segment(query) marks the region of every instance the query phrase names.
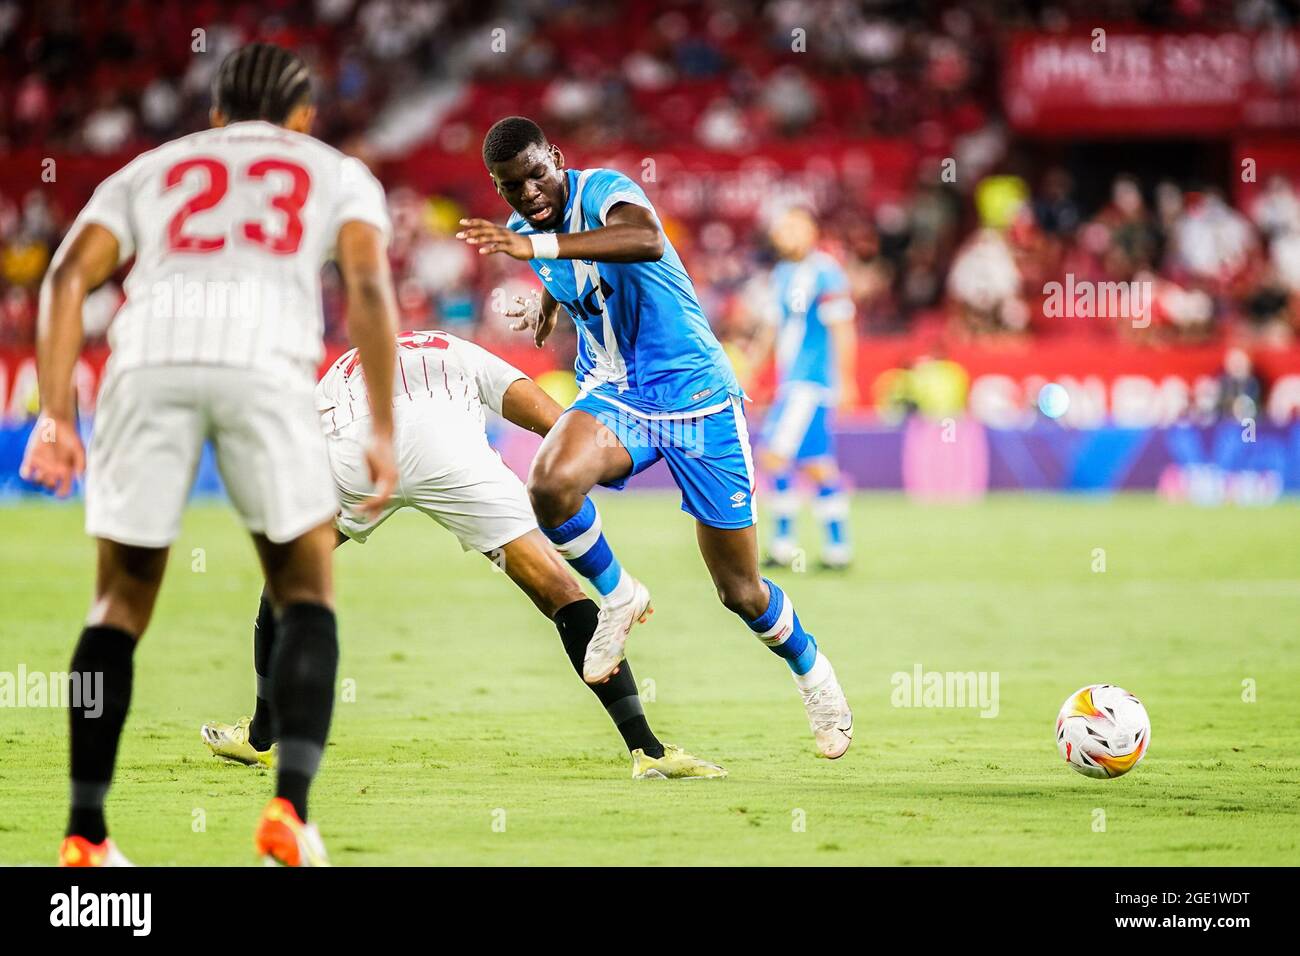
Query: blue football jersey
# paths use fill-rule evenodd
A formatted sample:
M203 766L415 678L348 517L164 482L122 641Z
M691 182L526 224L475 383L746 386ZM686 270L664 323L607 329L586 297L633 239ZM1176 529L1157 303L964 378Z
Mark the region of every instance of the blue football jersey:
M655 262L616 263L575 260L530 260L530 265L548 291L571 316L580 334L575 369L583 394L590 394L642 416L671 417L712 411L728 406L731 396L742 394L734 372L703 312L690 279L675 249L665 236L664 256ZM568 170L568 195L563 220L555 233L573 233L602 227L612 206L629 202L655 212L641 188L628 177L611 169ZM515 212L506 225L524 235L540 231Z
M838 379L834 346L827 327L838 322L852 321L854 312L845 272L832 257L822 251L814 251L798 262L783 260L773 269L771 280L775 319L778 323L776 346L778 383L805 382L824 387L829 401Z

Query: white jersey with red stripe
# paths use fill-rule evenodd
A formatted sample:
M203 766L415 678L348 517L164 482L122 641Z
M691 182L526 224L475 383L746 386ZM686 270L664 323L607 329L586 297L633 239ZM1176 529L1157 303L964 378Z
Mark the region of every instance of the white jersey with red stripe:
M439 429L449 435L462 433L485 442L485 406L500 415L503 397L511 384L527 376L507 362L482 347L445 331L403 331L397 339L393 402L396 409L412 403L434 402L440 404ZM317 385L316 400L327 433L370 415L366 386L357 350L353 348L335 361Z
M334 251L340 229L349 220L375 225L388 237L391 228L382 187L362 163L313 138L264 121L246 121L185 136L143 154L101 184L76 223L98 223L118 239L120 262L136 257L123 287L127 298L109 328L113 368L120 370L144 366L213 365L253 368L310 385L323 354L320 269Z

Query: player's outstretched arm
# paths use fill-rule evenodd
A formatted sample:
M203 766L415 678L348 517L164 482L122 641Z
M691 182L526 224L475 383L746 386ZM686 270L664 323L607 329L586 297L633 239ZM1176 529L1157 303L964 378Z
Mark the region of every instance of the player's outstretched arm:
M744 350L745 363L748 368L748 374L751 380L761 373L773 355L777 336L777 323L760 316L754 323L754 330Z
M37 365L41 413L27 448L20 472L22 476L63 496L71 491L73 481L84 470L85 454L76 431L72 375L83 341L82 308L87 295L110 277L118 263L119 242L106 227L89 222L61 246L41 286L37 335Z
M607 214L605 227L574 233L537 235L540 241L557 240L558 250L552 258L621 263L656 261L663 257L665 246L664 235L650 210L631 203L617 203ZM481 219L461 220L462 229L456 236L477 248L481 255L500 253L525 261L534 258L534 244L530 237Z
M511 384L502 398L502 417L514 424L543 436L548 433L565 410L530 378L520 378Z
M358 350L366 384L371 413L372 445L367 452L368 463L376 490L374 496L359 506L362 511L372 514L380 510L396 486L397 473L392 445L393 429L392 403L397 309L385 241L381 230L371 224L355 220L344 223L339 232L337 258L346 294L346 314L349 337Z
M835 349L840 393L839 405L841 409L851 410L857 406L859 400L856 375L857 361L857 338L854 320L850 317L847 321L843 321L830 325L829 329Z

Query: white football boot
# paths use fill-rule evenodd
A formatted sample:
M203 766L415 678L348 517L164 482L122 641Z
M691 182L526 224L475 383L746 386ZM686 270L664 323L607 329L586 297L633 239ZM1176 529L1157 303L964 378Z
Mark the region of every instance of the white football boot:
M851 745L853 725L852 714L843 691L829 662L824 655L820 655L826 666L826 674L820 682L809 690L799 689L819 754L829 759L836 759L843 755Z
M628 575L631 586L630 598L613 605L607 599L600 608L596 629L587 647L583 665L583 679L589 684L598 684L608 679L625 656L625 646L631 629L637 623L644 623L653 612L650 594L647 588L637 580Z

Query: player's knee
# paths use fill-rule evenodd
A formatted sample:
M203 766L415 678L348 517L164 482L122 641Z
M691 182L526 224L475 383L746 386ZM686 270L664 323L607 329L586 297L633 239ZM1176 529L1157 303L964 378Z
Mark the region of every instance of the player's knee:
M272 542L260 533L253 536L262 562L265 578L265 591L279 609L294 604L312 604L332 607L333 600L331 564L333 550L337 543L335 530L330 522L322 524L287 542Z
M558 462L539 461L535 462L528 479L527 490L533 509L540 521L549 526L556 526L569 519L581 504L581 499L585 493L581 489L579 477L574 469Z
M739 579L719 582L717 586L718 598L725 608L749 620L757 619L765 612L767 604L767 597L759 579L755 578L753 580Z
M526 485L529 496L534 501L548 502L563 492L566 483L563 465L538 458L534 462L529 474Z

